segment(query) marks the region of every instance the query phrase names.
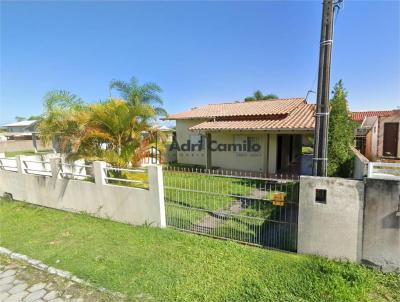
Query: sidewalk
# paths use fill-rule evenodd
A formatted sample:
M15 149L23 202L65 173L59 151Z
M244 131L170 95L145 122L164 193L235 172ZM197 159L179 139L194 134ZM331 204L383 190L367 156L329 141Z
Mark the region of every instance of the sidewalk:
M117 298L105 293L101 292L93 288L87 287L82 285L55 275L39 270L19 261L14 260L3 255L0 255L0 302L22 301L31 302L42 302L46 301L57 302L69 301L70 302L103 301L121 301Z

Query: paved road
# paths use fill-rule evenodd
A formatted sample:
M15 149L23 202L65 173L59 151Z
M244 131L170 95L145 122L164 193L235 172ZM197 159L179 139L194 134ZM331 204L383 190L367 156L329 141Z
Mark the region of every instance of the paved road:
M68 302L105 301L120 301L122 300L99 291L62 278L58 276L47 273L34 268L28 265L0 255L0 302L24 301L25 302L43 302L47 301L56 302L70 301Z

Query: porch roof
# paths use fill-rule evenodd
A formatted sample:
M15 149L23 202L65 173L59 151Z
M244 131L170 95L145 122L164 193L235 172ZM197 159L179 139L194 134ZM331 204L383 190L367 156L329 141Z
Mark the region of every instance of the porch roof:
M303 130L310 131L314 129L314 122L315 104L310 104L302 103L295 108L291 113L281 118L267 119L241 120L209 121L200 123L188 129L195 131L196 130L208 130L212 131L229 130L269 130L273 131L284 130Z

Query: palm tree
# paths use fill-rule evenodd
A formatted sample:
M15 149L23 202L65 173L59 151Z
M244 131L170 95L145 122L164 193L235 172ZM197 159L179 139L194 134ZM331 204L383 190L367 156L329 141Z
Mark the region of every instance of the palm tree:
M87 106L85 106L83 101L76 95L64 90L53 90L46 94L44 98L44 112L38 126L39 135L42 141L46 144L58 140L60 144L61 151L66 152L69 150L73 150L79 147L79 140L85 130L85 125L87 124L89 116L87 110Z
M278 99L278 96L274 94L270 93L271 94L263 95L263 93L259 90L258 90L254 92L253 96L247 97L245 98L245 102L253 101L264 100L274 99Z
M91 105L89 109L90 113L90 119L87 125L86 130L81 139L81 150L75 155L93 159L101 159L106 161L117 167L126 167L130 165L137 165L141 158L143 142L142 141L141 132L150 130L150 124L147 122L156 114L154 108L146 104L140 104L136 106L131 106L123 100L112 98L105 102ZM107 146L102 150L101 145Z
M151 82L140 85L135 77L132 77L130 81L126 82L119 80L111 80L109 88L110 88L110 92L114 89L119 92L121 98L125 100L126 102L132 106L137 106L141 104L149 105L153 107L157 116L163 116L167 115L166 110L162 108L163 102L159 94L163 91L156 83Z

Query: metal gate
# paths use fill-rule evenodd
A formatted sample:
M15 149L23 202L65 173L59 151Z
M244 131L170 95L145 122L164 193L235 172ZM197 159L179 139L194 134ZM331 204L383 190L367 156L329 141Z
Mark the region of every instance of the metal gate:
M185 231L202 234L214 237L233 240L255 245L296 252L297 248L298 194L298 177L284 175L263 175L259 174L229 171L193 169L186 169L171 167L165 167L164 172L164 179L167 225Z

